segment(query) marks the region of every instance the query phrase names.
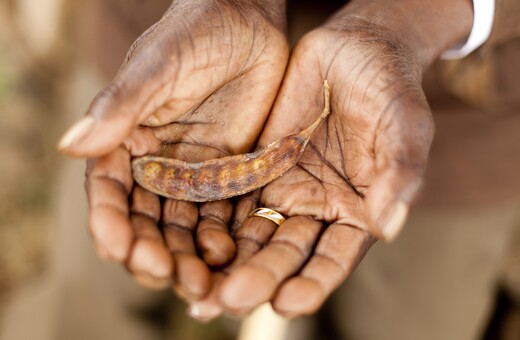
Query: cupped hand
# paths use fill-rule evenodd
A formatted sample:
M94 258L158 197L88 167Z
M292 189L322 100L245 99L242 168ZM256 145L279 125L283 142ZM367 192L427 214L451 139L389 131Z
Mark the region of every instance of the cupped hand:
M335 20L305 36L295 49L275 105L260 139L259 147L289 134L299 132L311 124L321 112L324 104L322 85L325 79L329 81L331 94L331 114L315 133L297 165L262 190L259 205L273 209L286 216L287 220L277 228L275 224L261 217L248 217L236 232L237 260L221 276L221 282L206 300L191 304L191 312L196 318L209 319L223 312L238 315L247 314L260 304L270 301L277 312L286 316L296 316L315 312L325 300L349 275L373 243L379 239L393 240L405 222L409 206L420 188L433 131L431 114L421 87L421 74L423 66L414 52L393 31L358 18L350 18L347 22Z
M88 158L86 186L89 199L89 225L99 254L103 257L125 265L143 285L162 288L175 276L175 286L180 294L189 299L201 298L208 292L210 285L210 272L207 265L197 256L197 246L207 264L222 265L234 256L235 246L226 229L232 213L231 202L221 201L198 205L194 203L161 199L136 185L132 177L131 157L153 154L194 162L249 151L257 141L278 90L287 63L288 49L285 34L285 7L277 1L240 2L224 0L182 1L174 1L162 19L141 36L131 48L125 61L114 80L93 100L86 117L69 130L61 140L59 149L69 156Z

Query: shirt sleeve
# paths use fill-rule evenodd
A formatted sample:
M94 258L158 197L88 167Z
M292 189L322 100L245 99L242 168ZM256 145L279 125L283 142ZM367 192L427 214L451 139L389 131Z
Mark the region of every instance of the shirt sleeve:
M472 29L469 36L466 41L443 52L440 59L459 59L465 57L483 44L489 38L493 24L495 8L495 0L473 0L474 19Z

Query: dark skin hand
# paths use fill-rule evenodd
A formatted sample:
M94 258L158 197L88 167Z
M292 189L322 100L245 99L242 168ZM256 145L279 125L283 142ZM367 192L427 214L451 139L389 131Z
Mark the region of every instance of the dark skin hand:
M438 1L434 12L425 10L423 2L403 0L390 3L354 1L323 26L304 37L294 50L282 87L259 143L263 146L283 136L300 131L310 124L321 111L323 104L322 81L328 79L331 90L331 116L316 132L298 165L262 190L258 205L274 209L289 218L279 227L265 219L257 217L246 218L240 203L236 208L243 220L234 221L241 227L234 231L238 255L232 264L216 275L216 284L211 294L204 300L190 303L190 314L201 320L209 320L225 312L235 315L245 315L261 304L270 301L276 311L282 315L292 317L315 312L325 300L350 274L373 243L380 239L391 241L396 237L405 221L409 206L419 190L433 133L431 114L421 87L421 74L441 52L466 37L471 27L471 5L467 2Z
M162 288L174 279L174 286L178 294L189 300L199 299L208 293L211 283L209 265L223 265L235 255L235 244L229 235L227 226L232 216L233 208L229 200L201 204L161 199L134 184L130 164L131 158L148 154L159 155L194 162L250 151L258 139L281 82L288 58L288 47L285 35L285 4L274 0L256 1L209 0L193 1L175 1L161 20L136 41L115 79L94 100L85 118L68 131L59 144L60 151L70 156L88 158L86 186L89 199L89 226L100 257L125 265L140 283L148 287ZM197 247L203 259L197 256Z

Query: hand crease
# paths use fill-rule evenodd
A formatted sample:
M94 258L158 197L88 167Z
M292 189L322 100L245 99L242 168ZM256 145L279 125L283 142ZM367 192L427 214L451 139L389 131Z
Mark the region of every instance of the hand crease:
M158 217L153 215L152 213L132 207L130 210L132 216L141 217L152 220L155 224L159 221L159 218Z
M325 260L339 268L342 275L343 276L345 276L347 271L347 268L342 265L339 261L334 258L330 256L325 253L315 252L314 257L323 259L324 260Z
M365 72L369 66L376 58L376 54L375 53L364 63L360 62L359 65L362 65L357 74L351 86L347 107L347 111L351 106L352 100L354 93L353 89L355 89L356 88L360 78L365 74Z
M251 266L264 271L271 275L272 278L278 283L282 281L289 276L279 276L271 267L267 266L262 262L254 262L254 258L255 257L251 258L249 262L244 265L246 265Z
M309 255L311 250L305 251L302 249L295 243L291 241L287 240L273 238L269 243L269 246L278 246L282 248L287 248L295 250L298 254L302 260L299 262L303 262Z
M217 231L225 233L226 235L230 235L227 232L227 227L228 226L224 225L217 226L213 224L205 224L203 228L202 226L201 228L200 223L196 230L196 234L199 235L208 230ZM202 219L205 220L209 220L214 221L214 219Z
M260 240L253 237L248 234L243 235L239 234L238 234L236 238L237 245L238 247L236 248L240 248L244 246L239 244L242 242L247 241L254 243L256 246L257 244L258 249L262 249L265 245L265 242L263 242Z
M215 214L211 213L209 213L199 214L200 220L211 220L216 222L222 225L227 227L227 224L225 220L221 217ZM209 228L211 227L206 227ZM220 228L219 230L221 230Z
M309 142L309 145L311 148L322 162L341 178L359 197L363 199L365 198L364 194L357 190L356 186L354 185L346 175L344 175L339 171L326 159L323 156L312 142Z
M126 196L129 196L130 192L127 188L125 184L120 179L115 176L112 176L111 172L99 173L95 173L94 170L87 180L88 182L92 179L97 179L109 181L110 183L114 184L118 187L124 192Z
M163 229L172 229L180 231L185 233L192 234L195 228L195 226L189 227L191 226L185 226L175 222L164 222L160 225L162 225Z
M305 172L317 181L324 191L325 189L324 184L323 184L321 179L315 175L308 169L305 166L304 168L304 163L300 162L295 165Z
M124 215L128 217L128 210L124 208L122 208L118 205L110 202L99 202L99 203L92 205L92 210L96 209L97 208L107 208L116 210Z

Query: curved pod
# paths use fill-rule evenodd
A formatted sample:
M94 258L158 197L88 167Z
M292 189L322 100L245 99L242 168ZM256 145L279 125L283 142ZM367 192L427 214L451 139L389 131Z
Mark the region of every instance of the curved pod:
M219 200L244 194L262 187L281 176L296 164L301 157L313 133L330 112L329 88L326 80L324 86L325 105L322 113L316 122L300 133L287 136L270 144L263 148L251 153L236 155L195 163L191 163L169 158L153 156L146 156L137 158L132 161L133 176L137 183L146 189L159 195L174 199L196 202L202 202Z

